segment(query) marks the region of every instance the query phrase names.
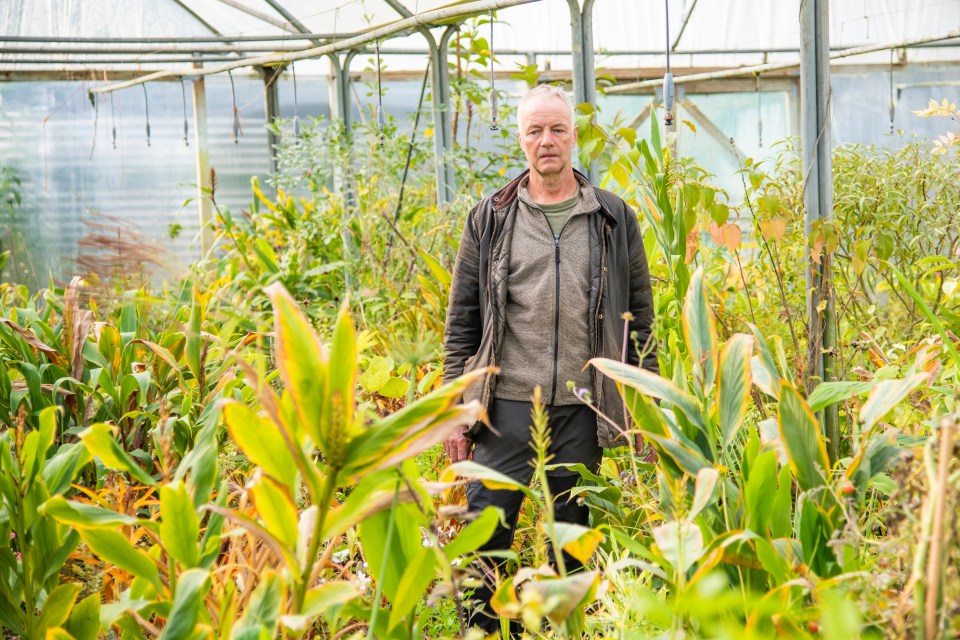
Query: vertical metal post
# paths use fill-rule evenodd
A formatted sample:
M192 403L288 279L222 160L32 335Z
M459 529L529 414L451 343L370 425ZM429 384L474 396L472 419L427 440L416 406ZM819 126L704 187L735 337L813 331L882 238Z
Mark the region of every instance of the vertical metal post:
M595 57L593 39L593 19L592 15L594 0L584 0L581 15L581 53L583 61L583 91L584 101L595 106L596 100L596 80Z
M800 0L801 44L801 122L802 162L804 181L805 235L809 237L815 222L832 219L832 205L830 89L828 0ZM806 384L808 394L820 382L834 379L836 333L834 301L831 273L831 255L823 249L819 264L811 259L808 244L806 269L808 337ZM831 463L837 460L839 449L838 409L834 405L824 412L822 421Z
M349 175L352 167L352 144L349 66L356 52L350 51L344 57L342 61L337 53L330 55L332 77L329 84L331 117L331 121L342 120L343 130L344 162L336 160L332 180L333 192L342 194L344 211L340 234L344 246L345 272L345 283L348 295L352 292L354 285L351 267L351 262L355 262L358 257L354 238L348 222L355 216L355 199Z
M444 32L438 44L434 43L431 35L428 39L428 44L431 48L431 93L434 122L434 141L438 202L443 203L451 202L454 198L455 174L453 165L447 158L447 154L453 149L452 128L452 115L450 111L450 98L449 69L447 61L447 55L450 39L457 31L456 26L451 25ZM430 35L426 30L425 36Z
M587 103L595 107L595 68L593 44L593 24L592 13L594 0L584 0L582 10L578 0L567 0L571 18L571 40L572 74L575 105ZM596 183L600 177L596 167L591 166L586 169L587 176L592 183Z
M276 67L261 67L260 71L264 82L264 109L265 123L267 127L267 142L271 173L276 174L278 169L277 164L277 147L280 143L280 137L270 128L275 119L279 117L279 100L278 81L283 68L278 66Z
M345 131L350 128L351 116L349 65L355 54L350 51L342 61L337 53L329 54L331 69L331 80L328 85L331 120L342 120Z
M211 180L208 150L207 115L205 92L205 81L203 75L192 80L192 90L194 129L198 193L197 197L199 212L200 234L200 245L201 259L205 258L213 245L214 237L211 194ZM194 68L200 68L202 64L194 64Z

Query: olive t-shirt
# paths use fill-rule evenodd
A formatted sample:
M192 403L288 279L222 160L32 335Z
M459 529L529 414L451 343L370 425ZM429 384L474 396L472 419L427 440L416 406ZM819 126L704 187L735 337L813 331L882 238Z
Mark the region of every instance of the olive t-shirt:
M549 204L545 204L537 203L545 215L555 237L559 237L562 230L571 213L579 202L581 197L579 185L577 189L572 197L559 203Z

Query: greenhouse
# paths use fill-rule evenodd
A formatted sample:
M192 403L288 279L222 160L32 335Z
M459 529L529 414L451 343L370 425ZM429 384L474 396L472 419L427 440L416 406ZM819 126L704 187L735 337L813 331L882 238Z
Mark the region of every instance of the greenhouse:
M9 638L944 638L960 637L960 377L960 0L137 0L3 0L0 13L0 630Z

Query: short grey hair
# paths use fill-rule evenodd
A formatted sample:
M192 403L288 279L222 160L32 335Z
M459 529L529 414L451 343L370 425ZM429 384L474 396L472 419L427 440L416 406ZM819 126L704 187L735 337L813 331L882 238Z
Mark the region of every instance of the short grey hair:
M575 126L575 108L568 94L560 87L549 84L541 84L529 90L520 100L517 107L517 122L519 127L522 112L527 103L536 98L545 96L552 97L562 100L569 110L570 114L570 122L571 126Z

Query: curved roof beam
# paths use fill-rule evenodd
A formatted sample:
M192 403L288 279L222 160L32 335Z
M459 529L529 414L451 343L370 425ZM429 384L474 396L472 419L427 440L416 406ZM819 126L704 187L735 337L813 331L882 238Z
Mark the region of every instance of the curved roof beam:
M106 93L156 80L187 75L194 76L203 76L226 72L237 68L270 65L315 58L340 51L352 49L364 44L405 31L445 20L459 18L498 9L530 3L536 0L474 0L469 2L426 11L402 20L377 28L355 37L341 40L321 46L296 52L278 53L239 60L235 62L186 71L171 69L151 73L130 81L105 85L88 90L88 94Z

